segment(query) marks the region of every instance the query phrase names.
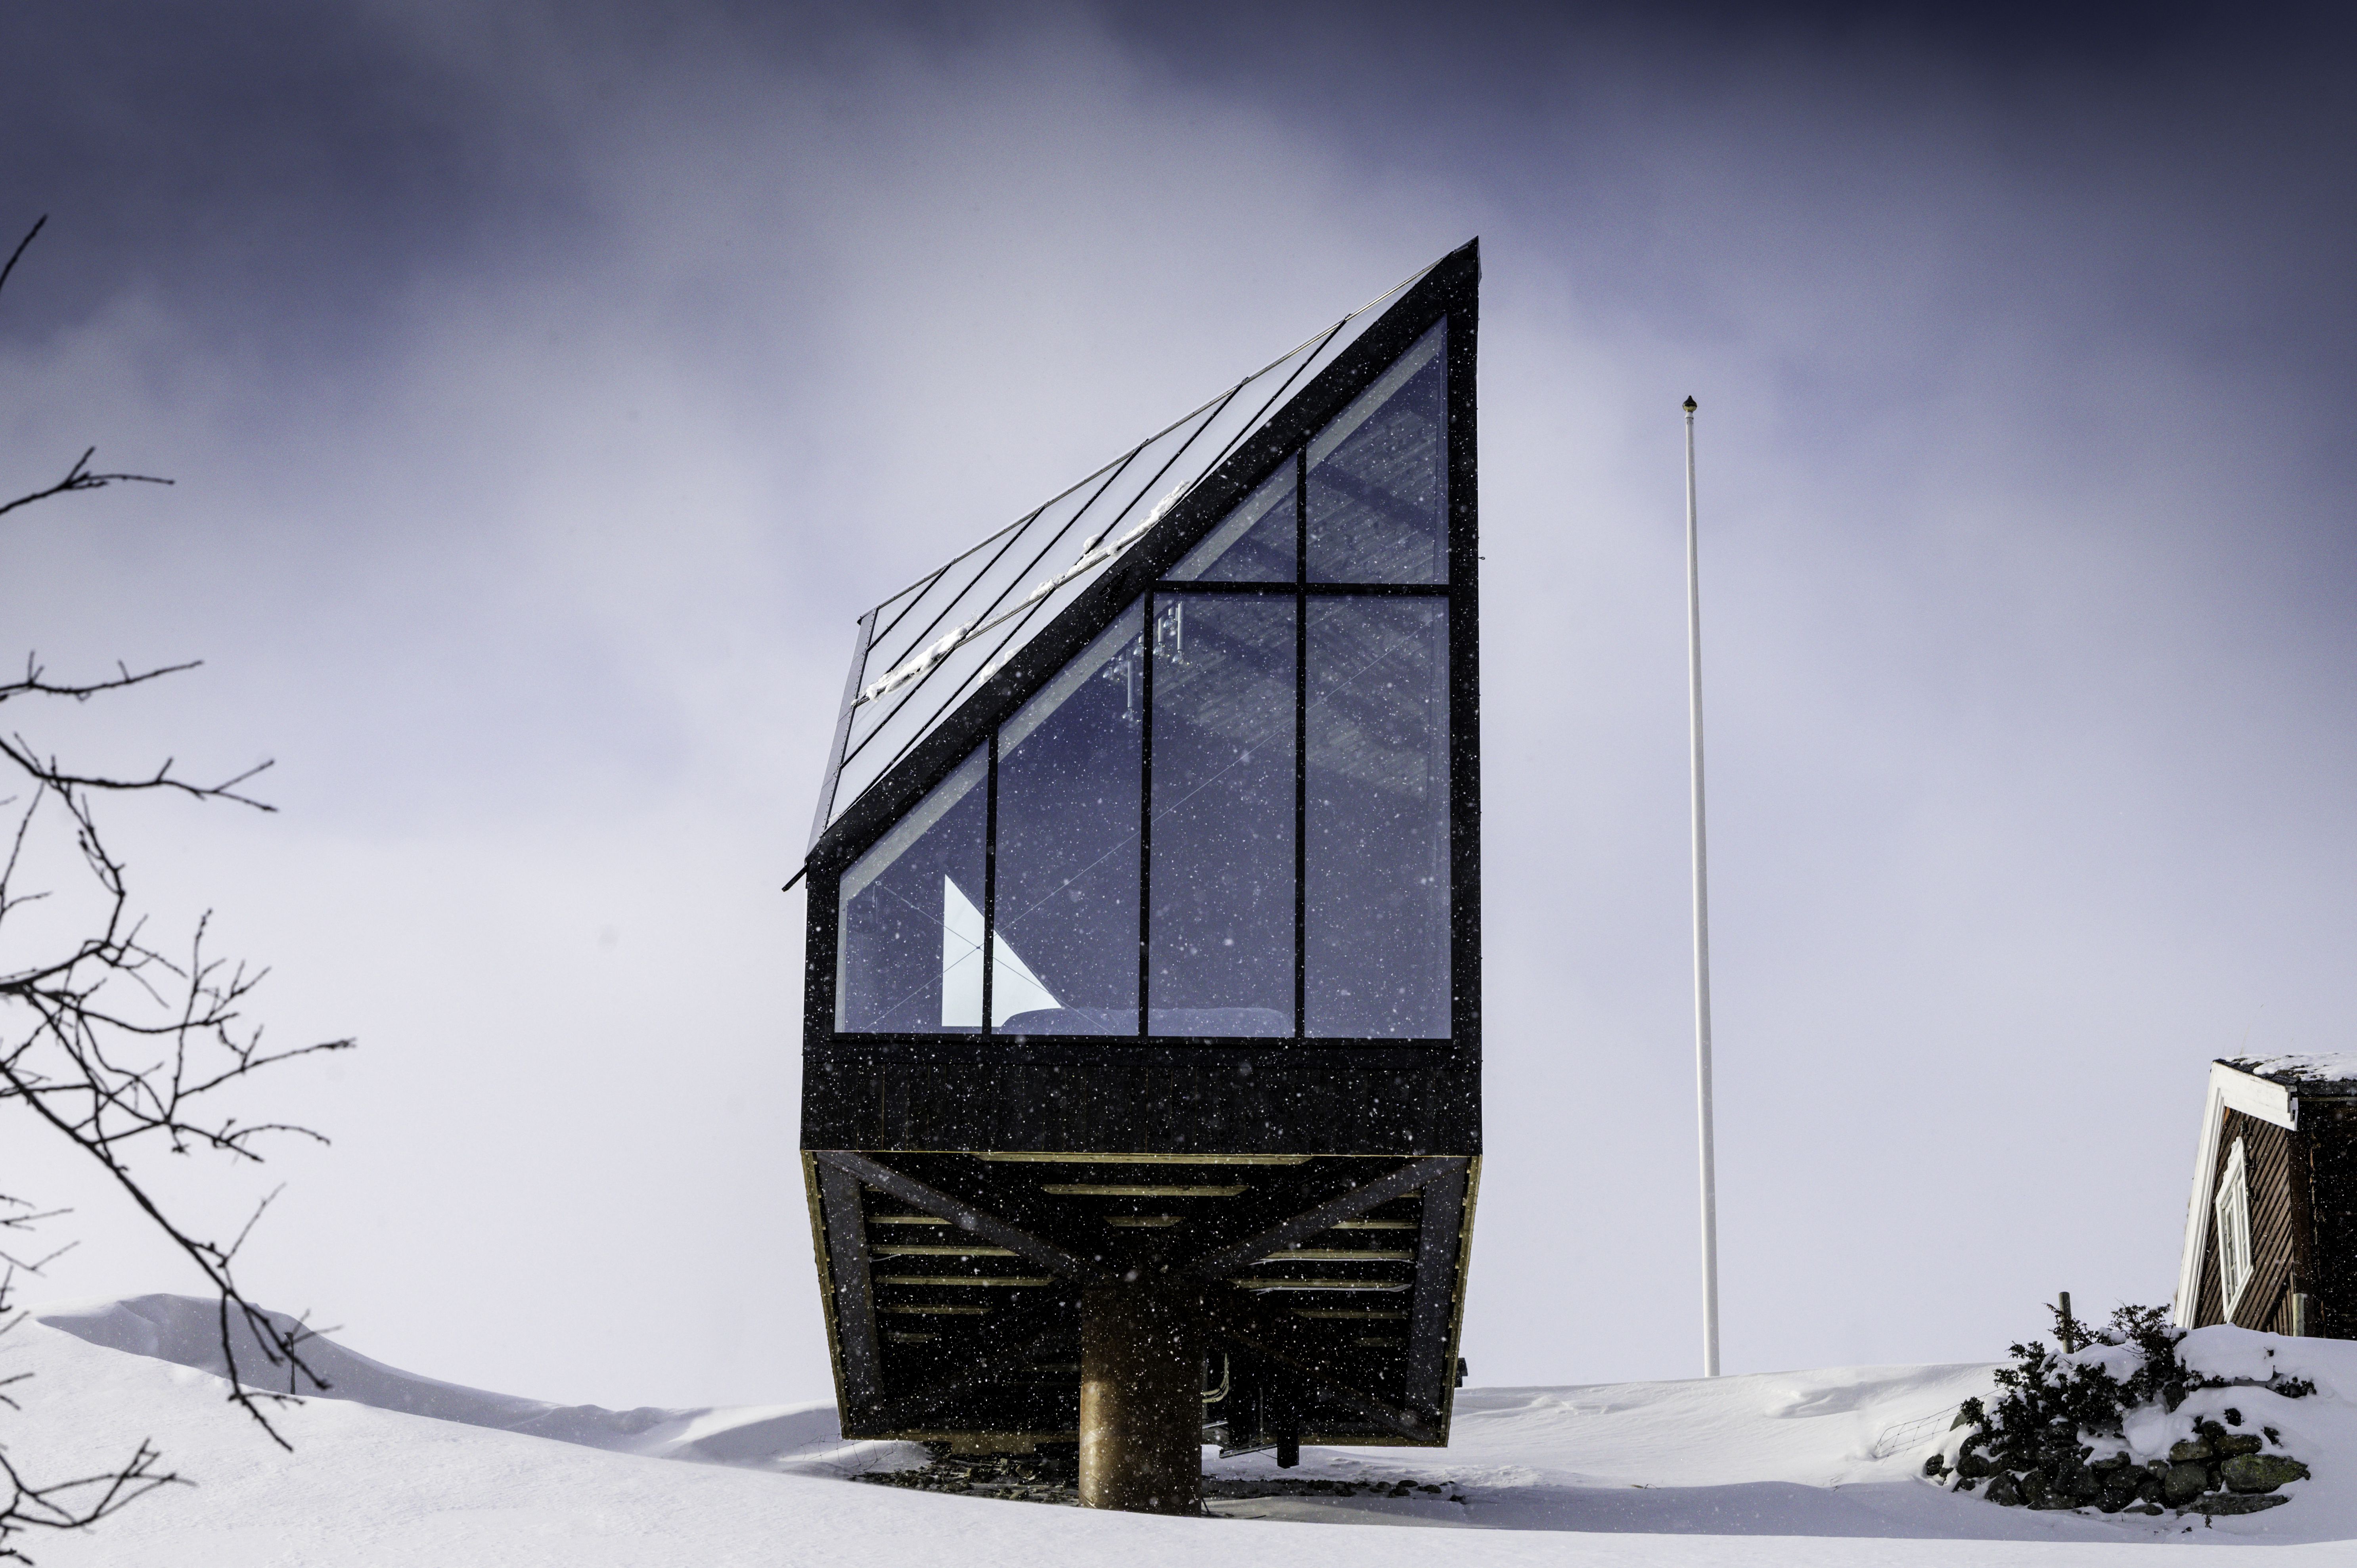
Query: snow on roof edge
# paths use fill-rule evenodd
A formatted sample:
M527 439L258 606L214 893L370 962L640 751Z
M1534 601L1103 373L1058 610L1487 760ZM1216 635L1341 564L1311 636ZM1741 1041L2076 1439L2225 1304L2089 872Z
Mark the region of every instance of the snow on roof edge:
M2357 1053L2314 1053L2217 1058L2220 1065L2307 1094L2357 1095Z

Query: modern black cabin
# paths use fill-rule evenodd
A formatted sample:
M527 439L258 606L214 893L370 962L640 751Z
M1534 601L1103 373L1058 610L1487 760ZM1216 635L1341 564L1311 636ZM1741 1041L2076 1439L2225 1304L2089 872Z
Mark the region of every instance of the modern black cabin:
M1234 1447L1446 1443L1481 1142L1475 364L1479 263L1469 243L864 616L810 846L802 1146L845 1433L1013 1448L1082 1440L1084 1369L1122 1289L1151 1291L1146 1316L1186 1346L1187 1466L1198 1435Z
M2224 1323L2285 1334L2357 1339L2357 1054L2219 1060L2212 1068L2173 1316L2186 1328Z

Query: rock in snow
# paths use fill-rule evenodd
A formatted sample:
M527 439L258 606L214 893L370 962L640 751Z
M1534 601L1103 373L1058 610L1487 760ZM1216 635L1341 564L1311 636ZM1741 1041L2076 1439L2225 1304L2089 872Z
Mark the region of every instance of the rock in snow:
M406 1373L323 1341L318 1359L335 1391L285 1413L290 1455L223 1403L211 1304L183 1296L48 1309L0 1343L0 1375L37 1374L13 1389L25 1410L0 1419L11 1456L44 1474L87 1473L149 1437L195 1486L146 1497L92 1533L28 1541L45 1568L468 1564L653 1568L956 1563L960 1568L1092 1568L1112 1557L1146 1568L1230 1568L1240 1560L1377 1568L1469 1564L2006 1564L2108 1559L2134 1544L2176 1541L2265 1553L2269 1563L2348 1563L2356 1536L2357 1345L2210 1330L2252 1342L2215 1349L2296 1366L2319 1390L2298 1403L2297 1451L2314 1467L2287 1507L2210 1520L2027 1512L1941 1492L1918 1474L1960 1399L1988 1390L1986 1366L1870 1368L1592 1387L1462 1390L1450 1449L1310 1449L1281 1490L1267 1455L1211 1462L1221 1520L1149 1519L844 1483L849 1474L922 1462L913 1445L843 1443L828 1405L617 1412L487 1393ZM1437 1526L1452 1533L1299 1528L1308 1523ZM1397 1495L1402 1479L1444 1487Z

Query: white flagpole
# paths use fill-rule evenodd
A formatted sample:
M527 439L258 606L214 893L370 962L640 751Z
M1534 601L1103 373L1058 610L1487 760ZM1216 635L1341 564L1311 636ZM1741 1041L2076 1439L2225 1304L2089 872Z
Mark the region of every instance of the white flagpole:
M1686 458L1686 549L1688 605L1695 1035L1703 1256L1705 1377L1720 1374L1707 895L1697 521L1695 451L1695 399L1684 401Z

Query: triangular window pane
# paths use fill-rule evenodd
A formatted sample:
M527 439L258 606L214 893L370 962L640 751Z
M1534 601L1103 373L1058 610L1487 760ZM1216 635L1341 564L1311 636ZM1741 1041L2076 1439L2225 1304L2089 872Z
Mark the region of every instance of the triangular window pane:
M1310 582L1436 584L1447 581L1446 321L1428 329L1381 378L1313 440L1309 448L1307 519Z
M836 1028L847 1032L923 1033L980 1029L980 919L963 933L947 918L956 901L977 908L984 886L988 768L987 748L978 748L845 873L839 888Z
M1171 580L1217 582L1295 582L1297 578L1298 521L1296 506L1295 463L1291 458L1240 504L1168 575Z

